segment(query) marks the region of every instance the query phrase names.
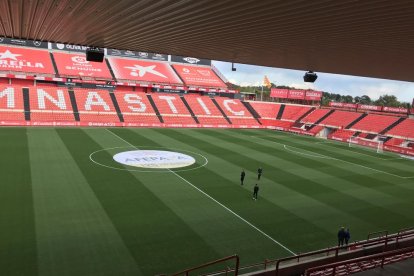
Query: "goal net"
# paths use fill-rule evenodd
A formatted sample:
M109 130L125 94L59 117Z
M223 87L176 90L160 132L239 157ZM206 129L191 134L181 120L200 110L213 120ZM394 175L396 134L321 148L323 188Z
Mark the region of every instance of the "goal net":
M349 147L356 147L368 149L372 149L376 151L378 153L383 153L383 141L379 140L372 140L359 137L350 137L349 140Z

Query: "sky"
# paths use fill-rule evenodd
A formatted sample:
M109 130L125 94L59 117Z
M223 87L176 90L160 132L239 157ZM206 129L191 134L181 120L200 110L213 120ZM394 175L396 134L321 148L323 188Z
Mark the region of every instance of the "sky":
M268 76L269 80L277 85L284 85L301 89L311 89L344 95L358 96L367 95L374 100L378 99L381 95L388 94L395 95L399 101L407 102L411 103L414 97L414 83L408 82L380 79L343 75L323 73L316 72L318 77L315 83L307 83L303 82L303 76L305 71L292 70L251 65L235 64L237 71L231 71L231 63L218 61L213 61L213 65L232 83L243 86L254 85L261 85L263 82L264 75Z

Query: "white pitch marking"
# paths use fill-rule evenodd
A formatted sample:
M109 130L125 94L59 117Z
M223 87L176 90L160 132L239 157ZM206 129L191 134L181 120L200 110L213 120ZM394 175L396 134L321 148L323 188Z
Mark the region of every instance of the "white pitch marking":
M260 233L290 253L294 255L298 255L297 254L264 232L242 217L212 197L202 190L197 187L187 180L175 172L169 169L168 170L179 178L184 181L195 189L200 192L213 201L241 220ZM110 130L106 128L106 130L126 143L132 147L138 149L138 148L127 141Z
M414 176L406 177L394 174L376 169L362 165L352 162L336 158L328 156L310 151L306 150L306 151L311 152L318 155L323 156L329 159L340 161L350 164L358 166L371 170L386 174L400 178L405 179L410 178L414 178ZM250 137L254 137L258 139L272 143L278 144L283 146L287 146L286 145L281 143L260 138L253 136ZM303 150L305 150L294 146L288 146L291 147Z

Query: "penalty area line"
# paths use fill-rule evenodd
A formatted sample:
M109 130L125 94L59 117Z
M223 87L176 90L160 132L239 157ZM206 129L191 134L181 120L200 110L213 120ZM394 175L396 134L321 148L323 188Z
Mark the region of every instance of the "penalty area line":
M192 187L223 208L232 214L264 236L269 239L273 242L293 255L297 256L297 254L281 243L251 223L223 204L215 199L211 196L193 184L192 183L175 172L169 169L167 170L170 171L170 172ZM134 148L139 149L139 148L133 145L115 133L110 130L111 129L106 128L106 130L116 137L129 145Z

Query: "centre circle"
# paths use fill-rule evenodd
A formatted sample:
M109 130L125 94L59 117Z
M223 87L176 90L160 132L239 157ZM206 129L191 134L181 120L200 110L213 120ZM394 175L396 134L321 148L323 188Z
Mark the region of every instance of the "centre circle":
M193 157L188 155L176 152L171 151L149 150L134 150L132 151L127 151L118 153L113 156L113 159L117 162L125 165L142 168L163 169L169 169L185 167L189 166L195 163L196 161Z

